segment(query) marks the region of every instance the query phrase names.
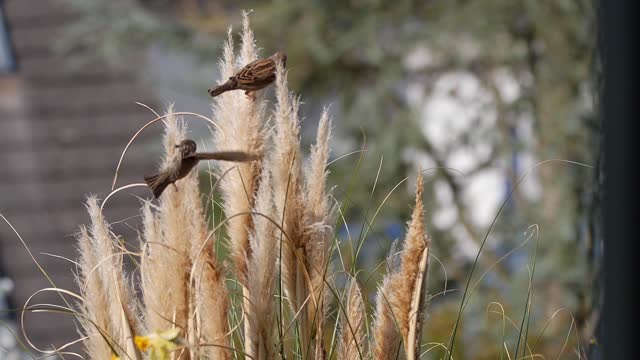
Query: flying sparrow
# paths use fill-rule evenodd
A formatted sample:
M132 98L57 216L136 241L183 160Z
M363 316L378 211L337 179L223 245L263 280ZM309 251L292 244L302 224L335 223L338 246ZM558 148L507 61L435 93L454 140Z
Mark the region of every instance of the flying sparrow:
M277 62L281 62L283 66L286 66L286 55L280 51L268 58L259 59L250 63L242 68L234 75L230 77L228 81L223 84L208 90L210 96L214 97L231 90L245 90L245 93L248 97L253 92L264 88L273 82L276 77L276 66Z
M179 148L179 154L175 160L166 168L162 170L157 174L145 176L144 179L156 198L159 198L166 187L170 184L172 184L188 175L200 160L216 160L240 162L248 162L256 159L256 156L245 152L239 151L199 152L201 153L196 152L197 145L193 140L187 139L174 147Z

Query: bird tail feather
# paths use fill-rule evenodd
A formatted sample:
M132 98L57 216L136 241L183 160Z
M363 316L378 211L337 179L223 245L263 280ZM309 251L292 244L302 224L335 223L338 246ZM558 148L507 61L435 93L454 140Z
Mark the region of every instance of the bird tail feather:
M211 97L215 97L227 91L236 89L235 88L235 84L233 81L229 80L223 84L208 90L208 92Z
M143 177L147 185L152 191L156 199L160 197L162 193L169 184L170 182L162 174L158 173L159 174L150 175Z

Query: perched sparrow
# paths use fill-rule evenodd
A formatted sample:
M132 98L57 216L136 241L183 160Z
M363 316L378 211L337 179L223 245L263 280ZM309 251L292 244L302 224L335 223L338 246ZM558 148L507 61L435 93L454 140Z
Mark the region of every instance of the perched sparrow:
M262 89L272 83L276 77L276 64L279 60L286 67L286 55L280 51L268 58L260 59L255 61L245 66L234 75L230 77L228 81L223 84L208 90L210 96L214 97L231 90L245 90L245 94L248 96L254 91Z
M248 162L256 159L257 157L248 153L239 151L202 152L200 153L196 152L196 143L192 140L188 139L175 146L180 152L178 156L170 166L158 173L153 175L145 176L144 179L156 198L159 198L164 190L167 186L188 175L193 168L197 165L200 160L218 160L240 162Z

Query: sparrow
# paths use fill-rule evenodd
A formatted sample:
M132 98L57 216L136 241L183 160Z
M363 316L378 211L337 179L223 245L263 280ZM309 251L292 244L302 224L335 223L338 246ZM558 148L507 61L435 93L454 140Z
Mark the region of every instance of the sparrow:
M234 90L245 90L245 93L248 97L253 92L264 88L273 82L276 77L276 66L277 62L281 62L286 67L286 55L282 52L278 52L268 58L259 59L250 63L242 68L225 83L208 90L210 96L215 97L227 91Z
M156 174L144 176L144 179L147 185L152 191L156 199L160 197L165 188L170 184L174 184L178 180L183 178L189 174L194 167L202 160L217 160L239 162L247 162L257 159L257 156L241 151L196 152L197 146L193 140L187 139L174 147L179 148L179 154L170 165Z

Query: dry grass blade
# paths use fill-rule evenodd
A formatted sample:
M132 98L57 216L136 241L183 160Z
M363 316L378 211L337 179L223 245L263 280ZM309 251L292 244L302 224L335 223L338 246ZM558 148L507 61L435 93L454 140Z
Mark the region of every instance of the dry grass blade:
M82 262L90 263L95 260L100 259L86 274L85 284L79 284L82 286L91 284L92 289L91 293L87 293L84 302L84 307L92 307L96 316L101 319L108 318L109 323L107 335L113 339L127 356L133 359L138 357L132 342L133 335L139 330L138 318L136 312L137 308L133 293L126 281L126 277L123 271L122 255L114 254L114 244L118 241L103 217L96 197L90 197L86 203L91 220L91 224L88 234L91 244L81 246L81 251L90 251ZM98 294L94 287L99 283L103 294ZM102 309L97 309L98 305L103 306L106 301L106 307ZM86 240L81 231L80 241ZM98 304L89 304L94 301ZM87 249L89 245L92 249Z
M183 360L247 358L261 360L292 356L307 359L327 359L324 337L328 334L330 295L341 297L332 285L334 275L331 263L336 207L330 200L327 184L331 131L331 122L327 109L323 111L308 161L304 163L300 143L299 98L289 92L284 64L277 59L273 127L267 127L266 102L262 91L249 98L241 91L227 92L214 98L212 106L217 126L212 131L216 150L235 155L244 152L256 155L258 160L244 163L214 162L226 220L210 231L207 222L196 170L167 187L157 205L143 201L140 264L140 305L123 272L123 254L115 251L119 240L103 217L97 199L93 197L87 202L92 226L80 229L78 237L80 255L78 281L81 286L79 319L85 348L90 358L103 359L116 355L123 359L153 358L153 344L141 345L141 339L158 339L159 334L174 334L163 343L176 350L161 359ZM367 344L365 302L356 278L351 279L333 332L332 345L337 344L337 358L348 360L372 357L376 359L419 358L421 327L425 301L424 296L429 255L429 241L425 233L422 197L423 186L420 174L416 191L416 202L396 268L390 270L378 291L372 344ZM241 49L235 54L230 32L219 67L223 82L239 68L257 58L255 39L244 12ZM172 165L179 154L175 146L187 137L185 124L170 107L164 116L158 116L135 134L123 152L120 165L129 146L143 129L160 120L165 124L164 149L161 171ZM226 266L217 265L216 242L228 240L230 260L242 292L238 298L226 284ZM108 197L141 184L130 184L112 191ZM282 315L275 306L287 307ZM228 239L218 239L220 233L225 233ZM279 279L282 286L281 293L276 288ZM279 295L288 305L277 301ZM226 226L226 232L216 231Z
M274 310L276 267L278 252L278 248L275 225L267 217L271 218L275 217L275 207L273 203L272 184L269 172L265 168L261 179L256 201L255 212L265 216L253 216L254 228L250 237L250 243L252 251L252 257L249 262L249 277L247 287L248 291L247 296L249 304L246 314L249 325L245 340L249 344L246 348L248 354L254 358L260 360L273 359L275 341L274 334Z
M223 360L231 358L228 346L228 316L229 300L228 293L225 283L225 274L222 268L216 264L216 257L212 240L213 234L209 235L197 179L197 172L194 172L188 181L192 182L183 187L183 211L186 221L183 231L191 241L190 258L192 265L189 284L191 322L190 341L193 345L192 350L192 358L198 358L202 355L206 358ZM200 349L200 343L207 343L206 347Z
M366 342L365 333L365 309L361 291L355 277L349 282L344 316L341 317L338 350L338 358L346 360L359 360L367 357L364 347Z
M107 311L109 300L103 290L103 285L99 276L88 276L98 264L99 261L93 245L94 244L85 227L81 227L77 237L78 243L80 271L77 277L77 281L80 286L80 293L84 301L81 302L79 310L82 315L79 319L83 335L86 337L83 343L86 353L90 355L92 359L108 359L112 354L111 348L101 334L113 334Z
M265 109L266 103L260 95L255 100L249 99L243 92L231 91L213 99L213 111L219 127L214 134L215 143L219 150L225 150L244 151L248 153L261 155L267 135L265 128ZM253 205L258 181L261 171L261 160L248 163L233 164L220 162L216 164L218 175L222 175L232 167L238 168L222 178L220 186L226 216L249 212ZM247 262L250 255L248 235L251 228L251 217L246 215L236 217L227 223L227 231L231 256L239 281L243 284L247 283L246 272ZM244 62L256 60L256 53L253 34L250 29L248 17L245 12L243 19L242 49L239 61ZM236 68L236 59L234 53L231 32L229 32L229 38L224 50L224 56L219 66L223 81L233 74Z
M188 211L191 204L188 200L189 189L198 188L197 172L194 172L167 189L161 198L157 214L153 214L147 205L143 211L145 244L141 263L142 285L146 311L146 326L148 331L158 331L176 327L183 330L182 336L188 338L186 331L189 306L188 281L191 264L190 255L192 238L189 229L193 221L193 215ZM164 141L164 149L165 155L162 167L170 166L172 159L177 156L175 145L185 139L186 129L182 120L175 118L171 107L168 111ZM178 188L184 189L178 192Z
M249 307L247 289L248 280L247 267L252 255L249 243L249 235L253 227L252 218L248 214L253 207L263 161L254 161L247 163L230 164L221 162L217 164L217 172L221 176L220 187L225 213L229 219L226 230L230 252L230 257L235 268L236 277L243 287L245 294L243 308L246 314ZM243 151L261 156L267 137L265 114L266 103L261 92L252 98L245 96L243 92L232 91L213 98L213 112L219 123L219 127L213 136L218 150ZM249 25L248 13L243 12L242 46L238 60L234 53L231 31L229 31L228 41L224 49L224 56L219 66L223 82L233 75L238 67L236 63L240 62L242 66L257 59L254 36ZM249 321L244 321L245 345L249 346L250 342L248 338L252 332ZM223 176L232 167L237 168ZM235 214L247 214L238 216Z
M270 155L268 166L271 170L273 178L273 191L277 218L286 233L289 244L283 238L280 262L283 289L293 314L297 314L298 331L302 349L306 356L310 341L311 332L307 314L301 311L302 307L309 299L309 276L305 262L304 239L302 234L304 223L304 219L301 176L302 171L299 138L298 99L290 95L288 89L286 72L282 64L278 64L276 74L276 107L274 111L274 118L273 149Z
M397 321L391 308L390 302L387 295L392 288L389 277L385 277L382 284L378 290L376 298L376 308L374 316L372 354L375 359L385 360L398 359L402 344L402 338L398 328Z
M409 360L420 359L420 344L422 324L421 321L424 317L424 311L426 300L425 292L426 286L426 278L428 271L429 256L430 252L429 243L427 245L423 251L419 264L417 277L415 282L409 317L409 330L406 345L408 353L407 357Z
M242 14L243 23L242 40L242 46L239 59L241 64L244 65L248 64L258 59L255 42L254 34L250 27L250 23L249 18L250 11L243 11Z
M232 358L229 350L228 331L228 321L229 297L225 282L225 275L223 269L216 265L214 255L208 250L204 250L210 254L201 256L194 267L196 274L194 278L194 295L195 323L196 334L194 344L206 343L208 345L198 351L208 359L219 359L223 360Z
M419 358L419 325L425 299L423 295L424 277L426 273L428 257L428 243L425 231L424 220L424 212L422 199L423 189L423 178L420 170L417 181L416 194L416 202L403 244L403 250L400 256L401 260L399 268L393 269L385 277L382 285L378 291L374 329L374 359L395 359L401 354L409 359Z
M307 215L308 221L318 222L319 221L325 221L328 211L328 199L325 188L327 174L326 167L328 162L329 152L329 143L331 132L331 121L329 117L328 110L324 109L318 125L316 144L312 148L308 166L305 173L306 186L305 199L305 203L309 205L307 209Z
M172 255L171 248L166 250L162 236L161 225L153 213L151 207L151 203L145 202L142 209L143 235L144 241L141 245L141 285L143 302L145 311L144 315L145 333L156 330L166 328L169 323L167 315L169 314L171 306L168 302L162 285L159 280L157 273L162 270L162 262L164 258Z
M326 168L329 155L329 145L331 122L326 108L321 117L318 128L316 144L312 148L308 166L305 171L304 202L303 211L304 227L303 232L305 249L306 269L310 278L310 285L309 296L313 296L313 301L309 302L309 308L308 312L309 320L315 326L312 332L312 336L315 340L314 352L317 359L324 358L324 351L322 337L324 329L329 292L326 288L326 282L332 278L332 270L329 265L331 243L333 236L333 230L334 214L329 207L329 202L325 187L327 174Z

